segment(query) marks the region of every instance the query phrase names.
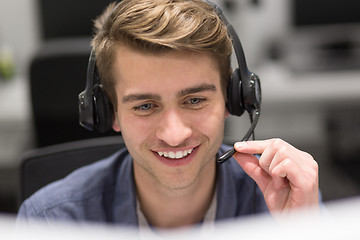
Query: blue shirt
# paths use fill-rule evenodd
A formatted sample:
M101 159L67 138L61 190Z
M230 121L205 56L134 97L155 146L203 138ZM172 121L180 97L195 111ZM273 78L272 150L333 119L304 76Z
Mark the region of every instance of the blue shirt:
M25 201L20 207L18 215L18 219L35 219L46 222L55 220L85 222L110 223L125 226L138 226L137 208L136 207L137 201L133 171L132 158L125 147L112 156L78 169L63 179L50 184L42 188ZM243 170L235 160L232 158L226 162L217 166L217 201L215 221L226 219L235 218L255 213L268 212L268 210L261 192L254 182ZM218 153L221 154L228 150L229 146L222 145Z

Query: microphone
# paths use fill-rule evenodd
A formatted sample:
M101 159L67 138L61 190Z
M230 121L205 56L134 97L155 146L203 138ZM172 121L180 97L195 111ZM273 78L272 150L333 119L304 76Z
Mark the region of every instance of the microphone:
M254 116L255 115L250 127L245 135L241 141L247 141L254 132L254 130L256 126L260 116L260 108L256 108ZM236 152L235 148L233 148L229 150L222 155L218 157L217 162L221 164L223 163L232 157ZM249 116L252 118L252 115Z

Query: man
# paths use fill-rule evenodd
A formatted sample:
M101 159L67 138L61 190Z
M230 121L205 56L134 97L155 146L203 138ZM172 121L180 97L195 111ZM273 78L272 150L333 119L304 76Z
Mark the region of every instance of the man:
M318 179L318 166L311 156L278 139L259 141L239 142L235 144L237 155L222 165L216 165L216 157L231 147L222 145L225 120L229 113L226 107L227 87L231 75L230 58L232 46L226 27L217 14L209 4L200 0L125 0L116 5L111 5L96 23L97 32L91 44L96 54L97 69L106 93L113 107L112 129L121 133L127 147L108 158L78 170L67 177L44 188L25 201L19 212L19 218L35 218L45 221L60 220L104 222L135 226L152 226L156 228L172 228L231 218L268 211L272 214L285 214L299 208L319 208ZM262 154L258 160L253 154Z

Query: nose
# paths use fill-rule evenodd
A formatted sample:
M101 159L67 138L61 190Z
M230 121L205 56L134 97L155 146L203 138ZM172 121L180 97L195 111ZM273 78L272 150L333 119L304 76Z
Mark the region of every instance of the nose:
M157 138L160 139L169 145L174 147L178 146L191 136L192 132L191 126L190 125L186 123L185 118L182 114L177 111L173 110L175 111L169 111L164 114L158 124L158 127L156 133Z

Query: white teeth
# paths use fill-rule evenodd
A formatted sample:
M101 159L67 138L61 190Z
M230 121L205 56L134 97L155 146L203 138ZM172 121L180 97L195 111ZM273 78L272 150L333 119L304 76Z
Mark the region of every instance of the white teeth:
M182 151L178 151L177 153L176 151L175 158L177 158L178 159L184 156L184 155Z
M173 152L157 152L159 156L162 156L173 159L179 159L184 157L191 153L194 150L192 149L188 149L188 150Z
M173 158L171 159L176 158L176 153L172 152L169 152L169 158Z

